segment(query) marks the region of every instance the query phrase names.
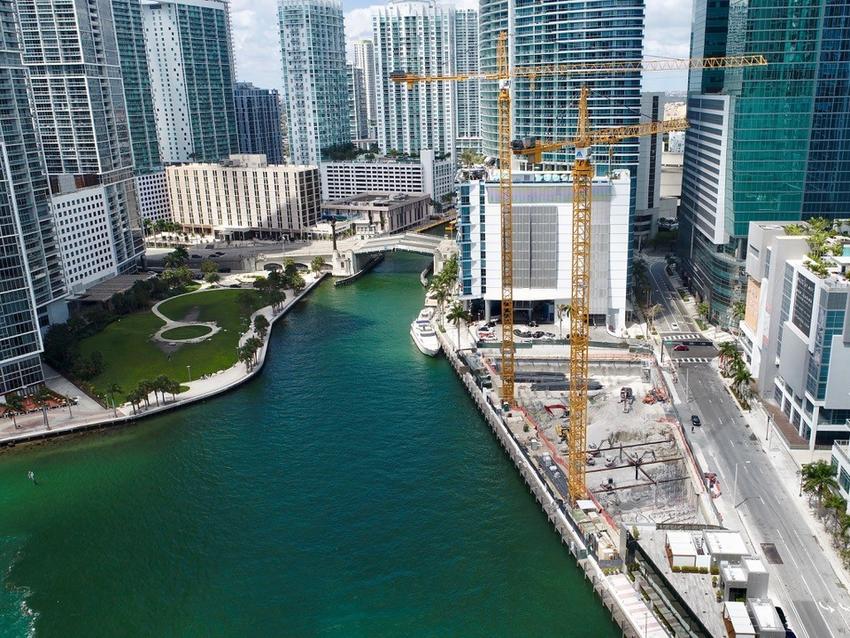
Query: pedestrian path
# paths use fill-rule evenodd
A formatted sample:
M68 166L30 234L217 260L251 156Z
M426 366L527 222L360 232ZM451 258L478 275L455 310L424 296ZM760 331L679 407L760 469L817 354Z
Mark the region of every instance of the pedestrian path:
M678 357L672 360L678 363L710 363L712 358L705 357Z
M697 333L661 333L661 338L665 340L689 340L698 339L702 340L706 338L704 335Z

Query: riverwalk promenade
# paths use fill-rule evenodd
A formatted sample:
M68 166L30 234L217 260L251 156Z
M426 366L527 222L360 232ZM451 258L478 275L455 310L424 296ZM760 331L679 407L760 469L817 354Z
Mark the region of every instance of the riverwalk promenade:
M275 313L270 305L259 309L251 317L250 328L240 339L239 346L243 345L250 337L259 337L254 331L254 317L264 315L269 322L270 328L257 355L256 364L249 369L241 362L217 373L181 384L188 389L171 399L159 400L151 392L148 407L133 408L129 403L108 408L104 408L50 368L46 368L46 386L64 396L79 397L78 405L48 410L45 416L40 410L16 417L15 422L10 418L0 420L0 447L84 431L125 424L156 415L204 400L235 388L252 378L260 372L265 362L273 324L284 315L329 274L325 273L319 275L304 273L306 286L300 293L288 297L285 302ZM199 291L191 294L205 294Z

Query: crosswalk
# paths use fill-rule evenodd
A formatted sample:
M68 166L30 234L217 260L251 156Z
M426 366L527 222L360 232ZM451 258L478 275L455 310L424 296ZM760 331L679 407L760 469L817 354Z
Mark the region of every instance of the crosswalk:
M707 357L677 357L673 360L679 363L708 363L712 360Z
M661 336L663 340L670 340L674 341L681 340L691 340L698 339L703 340L706 338L702 335L697 333L662 333Z

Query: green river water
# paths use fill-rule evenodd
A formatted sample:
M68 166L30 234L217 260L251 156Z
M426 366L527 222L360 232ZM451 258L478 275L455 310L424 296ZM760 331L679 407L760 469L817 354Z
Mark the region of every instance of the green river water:
M409 324L421 306L421 257L394 255L356 285L337 289L326 281L274 328L267 365L260 376L236 391L194 407L125 428L0 452L0 636L530 636L613 637L619 634L443 358L421 356L408 336ZM38 475L38 487L26 480L30 468Z

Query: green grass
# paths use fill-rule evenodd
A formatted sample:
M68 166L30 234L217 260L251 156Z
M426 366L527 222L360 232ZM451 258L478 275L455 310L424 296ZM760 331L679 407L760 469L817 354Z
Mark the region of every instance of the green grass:
M184 383L189 380L187 366L191 366L192 379L233 366L236 361L236 347L246 319L242 316L237 299L242 290L221 289L170 299L159 306L164 315L176 320L182 320L195 312L197 321L214 321L224 329L202 343L181 345L169 355L150 339L162 327L163 322L149 311L134 313L112 323L101 332L82 341L80 345L81 354L86 355L99 350L104 357L104 371L91 381L98 392L105 392L112 383L120 385L123 391L121 399L142 380L164 375Z
M199 325L193 325L189 326L183 326L164 331L161 336L165 339L174 340L180 340L191 339L204 336L210 332L210 330L207 326Z

